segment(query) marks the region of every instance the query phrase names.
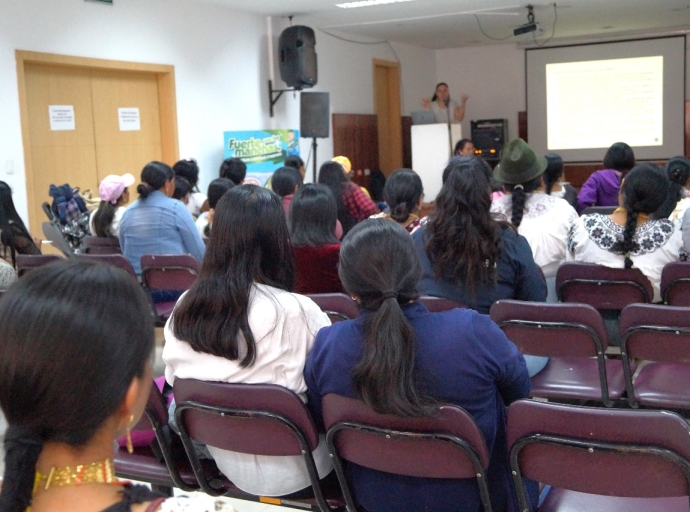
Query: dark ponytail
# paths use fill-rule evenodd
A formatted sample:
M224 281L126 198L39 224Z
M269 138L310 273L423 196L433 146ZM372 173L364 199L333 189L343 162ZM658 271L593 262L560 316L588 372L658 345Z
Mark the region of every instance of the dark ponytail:
M351 375L353 386L358 397L377 412L405 416L422 416L430 414L434 402L419 389L414 369L417 344L416 333L404 314L401 306L418 299L417 285L421 277L422 271L412 240L407 231L399 225L384 219L369 219L355 226L342 242L340 254L339 275L345 289L350 293L358 296L364 309L372 311L365 318L362 326L364 343L362 358L354 368Z
M101 201L97 210L93 214L94 217L93 224L96 236L101 237L109 237L113 236L111 229L111 225L116 212L116 207L108 201Z
M623 233L623 238L612 245L611 251L625 256L625 268L632 268L633 262L629 256L639 250L640 245L633 239L638 223L638 215L642 213L648 215L654 213L664 202L668 189L668 180L663 170L653 164L647 163L636 166L627 174L621 190L623 198L623 206L627 212L626 221Z
M383 192L384 198L390 209L390 215L392 219L399 223L404 223L417 205L423 193L423 188L421 180L418 174L411 169L401 168L390 174L386 181Z
M30 506L37 460L45 442L63 443L73 447L82 447L88 444L104 423L118 411L134 378L143 378L154 344L154 328L146 295L133 279L118 269L101 263L72 259L53 263L34 270L10 287L0 302L0 405L9 425L5 438L5 476L0 497L0 511L23 512Z
M141 182L137 187L137 191L142 199L146 199L152 192L160 189L164 186L166 182L174 178L174 172L171 167L164 163L156 161L152 161L143 168L141 175Z
M541 176L536 178L523 184L506 184L505 187L511 193L512 207L511 224L517 229L521 223L523 217L525 206L528 196L538 188L540 184Z
M561 177L563 173L563 160L561 156L555 153L548 153L544 155L548 163L547 167L543 174L544 190L547 195L550 195L553 187Z
M667 218L672 214L678 203L684 196L683 190L690 177L690 160L683 156L672 157L668 162L665 169L669 182L668 190L666 199L660 208L653 214L655 219Z

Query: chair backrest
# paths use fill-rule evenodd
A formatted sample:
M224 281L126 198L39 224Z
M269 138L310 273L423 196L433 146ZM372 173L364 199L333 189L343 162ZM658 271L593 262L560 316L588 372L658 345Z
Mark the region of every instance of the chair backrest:
M516 486L519 495L522 486L517 483L522 478L528 478L556 487L592 494L627 497L658 497L687 496L690 492L690 426L680 415L665 411L609 409L520 400L510 405L508 412L508 445L511 452L511 468L517 476Z
M356 302L347 295L342 293L325 293L323 294L308 294L307 296L317 304L321 310L328 314L332 321L355 319L359 316L359 308Z
M621 310L630 303L650 303L654 297L654 293L650 281L637 269L610 268L602 265L570 262L562 264L558 269L556 277L556 288L559 300L563 302L575 302L589 304L598 309L605 310Z
M466 305L456 301L442 297L426 296L421 296L418 301L425 305L430 312L442 312L458 308L463 309L467 309Z
M439 408L437 417L405 418L387 414L378 414L359 400L328 393L323 399L322 406L324 423L328 432L329 443L333 443L339 456L361 466L400 475L434 478L475 478L477 474L488 467L489 454L482 432L468 413L458 406L444 405Z
M491 305L490 314L492 319L523 354L554 357L594 357L603 354L608 345L606 327L600 313L589 304L565 303L541 303L512 300L500 300Z
M54 221L55 219L55 215L52 210L49 203L47 202L43 202L41 206L49 221Z
M77 257L94 261L98 261L112 265L128 273L136 280L137 276L131 264L127 258L120 254L78 254Z
M200 271L201 266L195 258L187 253L180 255L144 255L141 257L142 279L145 286L150 290L167 290L184 291L189 289L196 280Z
M184 441L186 436L193 441L227 450L258 455L302 455L304 447L295 432L301 432L310 452L318 445L318 434L314 423L304 403L295 393L281 386L266 384L236 384L212 382L177 378L174 383L173 389L177 405L176 419Z
M16 254L17 273L20 278L29 271L33 269L55 261L64 259L56 254L34 255Z
M663 302L670 305L690 307L690 262L672 262L665 265L662 271L660 289Z
M85 236L82 240L82 252L88 254L122 254L121 248L118 239L114 237Z
M74 251L58 226L53 222L42 222L42 230L46 239L52 242L53 246L68 257L72 257L74 255Z
M660 305L634 304L626 307L621 312L619 328L622 342L622 346L628 358L667 362L690 362L690 307L680 307Z
M580 215L599 214L605 215L609 215L613 213L618 206L589 206L582 211Z

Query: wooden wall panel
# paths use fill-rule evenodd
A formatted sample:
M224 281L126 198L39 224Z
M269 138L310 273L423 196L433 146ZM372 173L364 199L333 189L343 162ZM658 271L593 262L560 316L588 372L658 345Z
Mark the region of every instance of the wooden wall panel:
M402 142L403 158L403 162L402 166L405 168L412 169L411 139L411 134L412 120L411 116L404 116L401 118L402 124Z
M361 186L369 188L372 174L366 174L364 170L369 169L370 173L379 169L378 140L378 127L376 115L353 114L332 114L333 138L334 155L348 156L352 164L352 168L355 173L353 180Z
M528 142L527 118L527 114L526 111L519 111L518 114L518 137Z

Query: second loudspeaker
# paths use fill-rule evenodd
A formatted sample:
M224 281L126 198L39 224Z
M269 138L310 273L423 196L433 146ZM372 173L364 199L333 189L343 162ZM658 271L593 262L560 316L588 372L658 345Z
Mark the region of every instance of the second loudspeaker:
M300 136L306 138L328 138L330 124L329 119L330 115L329 100L329 93L325 92L302 92L300 96Z

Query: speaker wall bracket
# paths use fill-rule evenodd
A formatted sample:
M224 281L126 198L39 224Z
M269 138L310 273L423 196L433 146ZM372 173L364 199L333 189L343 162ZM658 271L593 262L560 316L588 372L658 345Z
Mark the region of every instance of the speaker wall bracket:
M272 84L272 80L268 80L269 95L270 111L270 117L274 117L274 106L277 102L284 92L293 92L301 90L296 88L284 89L275 89L274 91ZM273 95L277 93L276 97Z

